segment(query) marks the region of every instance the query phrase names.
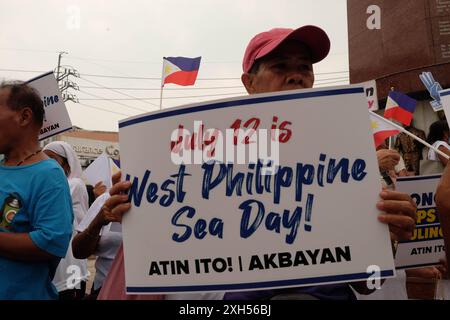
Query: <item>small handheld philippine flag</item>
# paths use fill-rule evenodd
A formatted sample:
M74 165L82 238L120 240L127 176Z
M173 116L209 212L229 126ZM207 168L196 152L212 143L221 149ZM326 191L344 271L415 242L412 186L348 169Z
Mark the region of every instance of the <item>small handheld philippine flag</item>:
M164 84L171 83L179 85L184 86L194 85L196 80L200 65L201 57L194 58L178 57L163 57L163 68L162 87Z
M409 127L413 118L413 114L416 107L417 101L400 92L390 91L386 104L386 108L383 116L387 119L395 120Z
M384 142L383 141L389 137L397 134L400 133L400 130L394 126L390 124L387 120L383 119L383 117L372 114L370 114L371 127L372 127L375 146L376 147L377 147Z

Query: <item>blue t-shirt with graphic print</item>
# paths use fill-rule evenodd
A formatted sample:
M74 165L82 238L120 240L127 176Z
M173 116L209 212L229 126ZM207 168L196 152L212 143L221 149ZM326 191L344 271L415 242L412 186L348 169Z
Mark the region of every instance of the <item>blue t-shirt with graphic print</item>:
M48 159L30 165L11 167L0 165L0 232L27 233L35 245L55 257L46 261L24 261L9 259L0 255L0 300L7 299L58 299L58 294L52 283L53 276L60 259L66 255L72 233L73 209L68 182L61 168L54 160Z

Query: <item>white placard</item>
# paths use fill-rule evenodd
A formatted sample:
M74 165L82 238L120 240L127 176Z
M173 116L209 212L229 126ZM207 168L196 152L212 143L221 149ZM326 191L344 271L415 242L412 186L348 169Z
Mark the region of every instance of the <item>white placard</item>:
M377 81L373 80L372 81L368 81L360 84L364 86L365 93L367 100L368 105L368 109L372 111L375 111L379 109L377 91L377 87L376 82Z
M447 90L440 91L439 93L441 100L442 106L448 123L450 120L450 89L445 89Z
M445 257L444 242L438 214L434 200L435 194L441 175L428 175L430 176L400 177L396 183L396 190L409 194L417 204L417 222L413 237L411 240L399 243L395 261L396 269L408 269L435 265L439 264L439 260Z
M89 184L94 186L101 181L106 186L108 191L112 186L112 180L111 182L112 171L110 165L110 160L106 153L104 152L91 163L84 171L84 175Z
M374 264L383 278L395 275L389 232L387 226L378 222L376 205L381 187L368 111L360 106L367 104L362 86L345 86L335 88L303 90L248 96L180 107L129 118L119 123L122 175L134 183L129 195L133 206L123 219L126 283L128 293L168 293L173 292L255 290L265 288L288 287L362 280L371 276ZM176 145L178 128L182 126L191 132L199 128L197 121L203 121L204 132L181 144L186 147L203 145L209 152L213 147L211 136L207 137L206 130L214 128L222 132L239 123L259 130L276 127L285 134L279 145L279 169L276 175L261 176L258 166L246 164L197 164L175 165L171 148ZM241 195L231 185L242 178ZM217 158L221 149L217 139L215 148ZM260 139L257 144L260 150L267 141ZM237 138L238 147L249 140ZM234 144L232 137L221 147ZM196 151L190 160L203 156ZM253 141L255 132L247 132ZM257 210L264 207L264 215Z
M45 115L44 122L39 135L39 141L72 129L72 124L56 80L52 71L49 72L30 80L26 83L38 91L44 104Z

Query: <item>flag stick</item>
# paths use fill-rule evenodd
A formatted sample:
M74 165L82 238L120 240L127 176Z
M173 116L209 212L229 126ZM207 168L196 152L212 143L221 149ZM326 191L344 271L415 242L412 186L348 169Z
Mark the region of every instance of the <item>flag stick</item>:
M372 115L393 126L397 128L397 129L423 144L437 153L448 160L450 159L450 157L449 156L438 149L427 143L427 142L411 133L402 127L392 122L377 114L372 111L369 111Z
M163 91L165 76L165 57L163 57L163 63L162 70L161 83L160 100L160 110L162 110L162 103L163 95Z
M160 110L162 110L162 106L163 92L163 85L161 86L160 97Z

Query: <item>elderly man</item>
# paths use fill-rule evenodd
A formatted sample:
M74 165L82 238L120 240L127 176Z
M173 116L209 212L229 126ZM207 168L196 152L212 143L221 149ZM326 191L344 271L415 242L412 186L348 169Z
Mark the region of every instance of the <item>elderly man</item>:
M313 88L314 78L313 64L322 60L329 54L330 44L328 36L323 30L315 26L304 26L295 30L279 28L258 34L248 44L243 61L243 73L241 78L244 85L249 94L263 93L296 89ZM406 194L388 190L380 192L381 201L377 204L377 208L384 213L378 216L378 220L389 225L393 240L410 238L415 225L415 202ZM354 296L348 284L337 284L279 290L264 290L260 291L227 293L224 299L352 299ZM357 290L362 293L369 293L364 283L351 284Z
M55 161L49 158L39 149L38 136L43 123L44 111L43 104L37 92L27 85L22 83L0 84L0 154L4 154L4 159L0 164L0 300L9 299L56 299L58 296L55 288L52 284L52 279L61 257L65 256L71 236L73 215L69 188L64 173Z

